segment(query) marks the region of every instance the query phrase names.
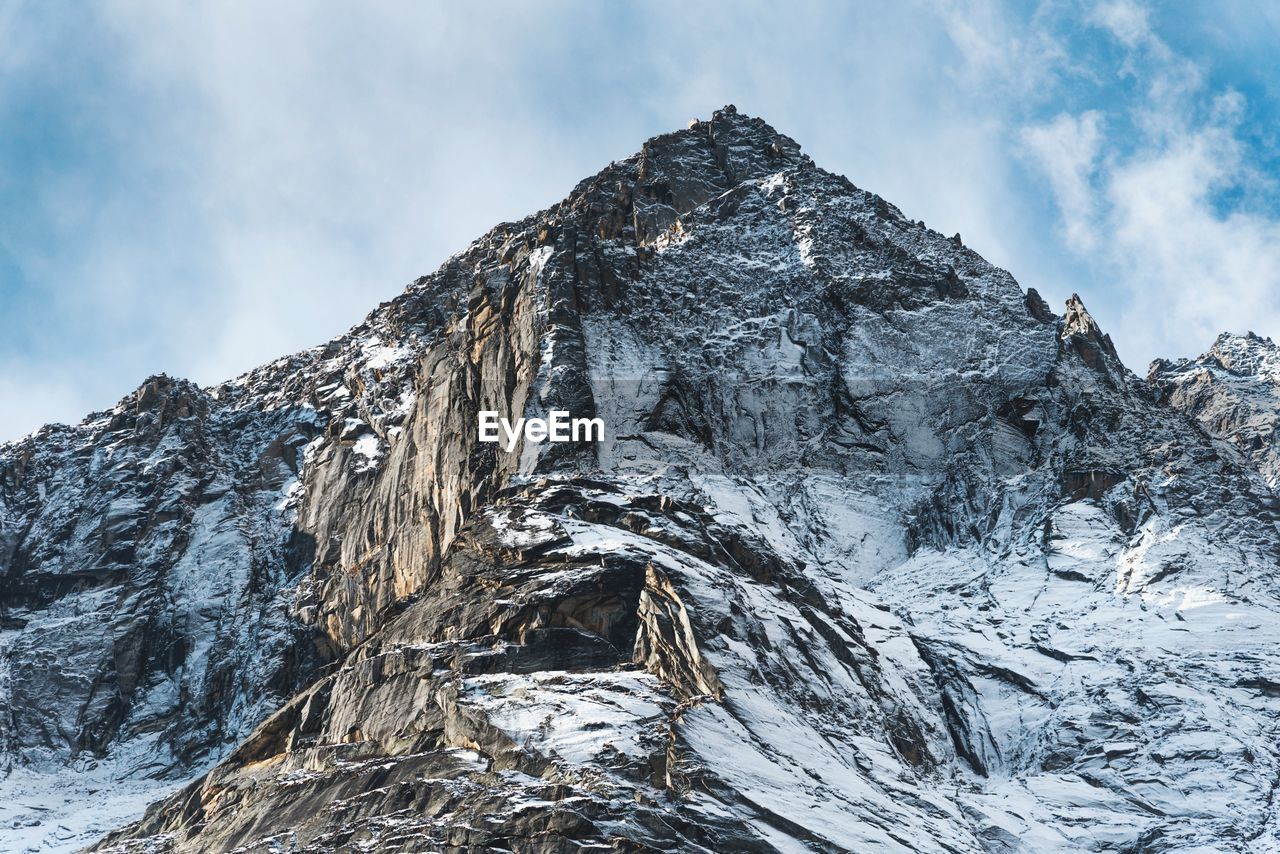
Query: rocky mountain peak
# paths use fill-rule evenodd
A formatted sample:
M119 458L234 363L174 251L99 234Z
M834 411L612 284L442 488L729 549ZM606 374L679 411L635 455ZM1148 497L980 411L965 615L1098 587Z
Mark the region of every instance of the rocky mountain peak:
M189 381L160 374L149 378L135 391L122 400L112 412L112 425L117 428L127 421L143 416L158 429L162 429L169 421L207 415L209 402L208 395L197 385Z
M1060 337L1064 349L1074 352L1091 368L1105 374L1122 374L1124 369L1109 335L1105 334L1087 310L1078 294L1073 293L1066 303L1066 313L1062 321Z
M1201 364L1212 362L1237 375L1251 375L1276 383L1280 383L1280 348L1268 337L1261 337L1251 331L1244 334L1222 333L1216 340L1212 348L1197 360Z
M14 770L0 782L0 824L42 841L116 829L97 846L108 851L443 849L760 851L801 849L954 852L1085 849L1176 850L1233 840L1280 842L1268 803L1280 760L1275 738L1280 637L1275 498L1237 447L1126 380L1112 344L1075 295L1062 317L974 252L807 159L793 140L728 106L584 180L559 205L493 229L340 337L204 391L158 376L112 411L0 452L0 760ZM544 418L554 409L604 422L601 441L556 444L522 436L510 450L477 437L478 413Z
M1211 434L1239 448L1274 489L1280 484L1280 349L1271 339L1249 332L1244 334L1222 333L1207 352L1194 359L1157 360L1150 366L1148 379L1158 390L1163 401L1194 419Z
M779 133L763 120L739 113L732 104L714 112L710 120L691 122L687 128L649 139L638 154L582 183L561 207L586 214L586 226L606 238L634 235L634 242L646 246L677 222L678 217L735 186L809 161L795 141ZM555 213L539 232L545 237L561 225Z
M1038 292L1035 288L1028 288L1025 299L1028 312L1037 320L1044 323L1052 323L1056 324L1059 318L1054 314L1049 305Z

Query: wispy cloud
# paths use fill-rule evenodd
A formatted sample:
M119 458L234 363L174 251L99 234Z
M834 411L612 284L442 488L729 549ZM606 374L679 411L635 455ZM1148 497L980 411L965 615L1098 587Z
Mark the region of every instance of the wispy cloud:
M1158 346L1171 338L1190 335L1206 344L1222 330L1272 332L1280 327L1280 220L1266 213L1239 208L1221 197L1249 180L1251 172L1243 156L1236 123L1229 118L1239 97L1221 95L1210 120L1166 133L1158 143L1142 148L1107 174L1106 224L1112 231L1111 259L1135 296L1128 322L1137 344L1154 357Z
M1152 28L1147 8L1134 0L1100 4L1089 17L1124 49L1117 73L1131 80L1134 95L1075 115L1065 113L1023 132L1029 152L1048 180L1060 212L1067 243L1124 294L1126 307L1120 315L1122 348L1140 364L1159 355L1185 355L1193 348L1206 348L1218 331L1280 330L1280 219L1265 208L1246 205L1247 190L1267 180L1250 163L1251 150L1243 135L1250 108L1241 92L1208 85L1208 69L1174 51ZM1107 137L1103 129L1121 128Z
M1102 114L1096 110L1089 110L1078 116L1062 113L1048 123L1025 128L1021 136L1031 154L1045 171L1064 220L1066 239L1073 248L1080 251L1092 251L1097 243L1097 194L1093 185L1101 143Z
M1088 17L1091 22L1103 27L1128 47L1134 48L1151 36L1148 14L1146 8L1136 0L1111 0L1096 5Z

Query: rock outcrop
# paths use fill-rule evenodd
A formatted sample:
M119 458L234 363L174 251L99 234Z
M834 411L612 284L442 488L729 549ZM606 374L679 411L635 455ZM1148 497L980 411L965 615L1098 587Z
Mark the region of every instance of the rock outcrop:
M1193 418L1211 435L1229 442L1248 456L1273 489L1280 485L1280 436L1277 429L1280 424L1280 348L1269 338L1262 338L1250 332L1244 335L1222 334L1208 352L1194 360L1158 360L1151 365L1148 379L1158 389L1163 401Z
M496 228L339 339L208 390L158 378L110 412L0 448L1 745L15 781L62 780L73 808L152 779L190 781L97 844L104 851L590 850L775 851L1263 850L1280 845L1271 797L1280 767L1278 508L1256 449L1204 423L1179 381L1133 377L1076 296L1061 317L975 253L812 163L792 140L729 107L608 167L549 210ZM510 453L476 439L478 412L544 417L553 408L605 420L602 443L520 444ZM50 839L40 815L15 812L14 839ZM76 764L98 769L77 792Z

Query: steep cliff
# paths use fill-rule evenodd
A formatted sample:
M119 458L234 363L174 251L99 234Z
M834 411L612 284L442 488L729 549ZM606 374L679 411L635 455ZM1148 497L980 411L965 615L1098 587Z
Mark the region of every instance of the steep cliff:
M36 775L77 786L65 768L98 763L65 812L162 774L167 781L209 770L100 843L101 850L851 850L855 851L1252 850L1278 845L1271 795L1280 770L1276 500L1249 453L1192 421L1165 388L1132 376L1077 296L1062 317L971 251L811 162L792 140L728 107L584 181L559 206L493 230L341 338L208 391L157 378L111 412L0 449L3 746L18 782ZM496 445L476 441L477 412L543 416L554 408L605 420L603 443Z

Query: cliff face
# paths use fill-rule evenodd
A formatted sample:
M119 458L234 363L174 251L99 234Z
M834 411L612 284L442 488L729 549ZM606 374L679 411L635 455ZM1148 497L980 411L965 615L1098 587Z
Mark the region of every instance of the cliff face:
M1277 774L1277 504L1247 452L1195 426L1165 386L1134 378L1077 297L1062 317L972 252L809 161L792 140L728 107L584 181L559 206L494 230L341 338L208 391L159 377L113 411L0 448L1 735L12 787L35 776L71 787L61 816L92 800L61 768L95 764L83 785L146 794L146 779L199 777L99 844L105 850L381 850L486 849L1015 851L1064 849L1249 850L1276 843L1270 797ZM522 444L510 453L476 440L477 412L543 416L554 408L606 421L602 444Z

